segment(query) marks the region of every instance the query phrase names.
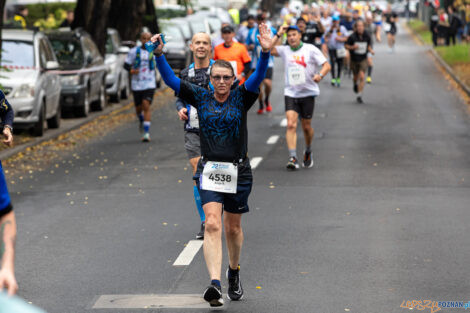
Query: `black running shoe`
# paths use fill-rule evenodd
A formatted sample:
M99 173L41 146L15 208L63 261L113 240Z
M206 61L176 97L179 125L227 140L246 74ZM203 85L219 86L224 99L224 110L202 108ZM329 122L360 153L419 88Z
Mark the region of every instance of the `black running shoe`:
M310 152L306 152L304 153L303 166L305 168L309 168L313 167L314 163L312 156L311 150Z
M358 96L356 100L357 100L358 103L363 103L362 97Z
M290 157L288 162L286 166L287 169L290 170L295 170L300 168L298 161L295 157Z
M358 93L358 85L355 83L354 82L353 89L355 93Z
M229 269L227 269L226 276L228 280L228 284L229 284L227 295L228 299L232 300L233 301L238 301L242 299L243 297L243 289L240 281L240 277L239 273L240 269L239 265L238 268L237 274L229 277Z
M197 235L196 234L196 239L198 239L203 240L204 238L205 226L205 222L202 222L201 224L201 228Z
M209 302L210 306L213 307L218 307L223 305L224 301L223 302L221 287L214 285L209 285L204 292L203 297L205 301Z

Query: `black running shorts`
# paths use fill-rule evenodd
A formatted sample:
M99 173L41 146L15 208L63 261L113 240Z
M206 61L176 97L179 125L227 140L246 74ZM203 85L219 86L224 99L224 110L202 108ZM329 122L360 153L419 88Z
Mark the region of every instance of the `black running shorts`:
M266 71L265 79L267 79L272 80L273 74L273 67L268 67Z
M147 90L133 91L133 95L135 106L138 106L142 105L143 101L144 100L148 100L150 103L151 104L153 100L154 92L155 94L155 89L145 89Z
M285 96L285 111L292 110L296 112L297 112L302 119L312 119L314 111L315 101L315 97L313 96L304 97L300 98L294 98L287 96Z

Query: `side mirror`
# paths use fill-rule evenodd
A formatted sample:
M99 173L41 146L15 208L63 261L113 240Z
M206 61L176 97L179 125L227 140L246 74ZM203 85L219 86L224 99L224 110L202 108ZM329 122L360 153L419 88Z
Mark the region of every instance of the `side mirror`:
M57 70L59 67L59 63L56 61L47 61L45 67L46 70Z
M121 46L120 48L119 46L118 53L121 54L128 54L130 50L130 48L126 46Z

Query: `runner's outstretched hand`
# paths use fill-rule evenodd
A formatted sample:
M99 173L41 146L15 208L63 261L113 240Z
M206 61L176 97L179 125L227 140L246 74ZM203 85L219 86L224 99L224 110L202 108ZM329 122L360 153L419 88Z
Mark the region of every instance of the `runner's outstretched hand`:
M4 144L10 147L13 145L13 136L11 132L11 129L7 127L5 127L3 131L3 134L5 138L3 141Z
M12 296L15 295L18 289L18 286L14 275L13 272L6 269L2 269L1 271L0 269L0 290L1 292L4 288L7 289L8 295Z
M259 26L259 34L257 37L258 39L263 52L269 52L271 49L273 45L273 39L272 41L271 31L265 23L261 23Z
M150 40L154 43L158 41L159 41L159 45L157 47L154 51L154 53L158 56L162 54L163 52L164 43L163 42L161 38L161 34L157 34L153 36L152 36Z

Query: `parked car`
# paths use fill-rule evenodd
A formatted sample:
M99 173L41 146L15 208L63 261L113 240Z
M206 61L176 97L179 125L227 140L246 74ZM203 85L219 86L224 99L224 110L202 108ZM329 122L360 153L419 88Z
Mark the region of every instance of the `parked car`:
M46 120L48 128L59 128L61 113L60 106L60 99L61 87L59 76L50 71L60 68L48 38L41 32L35 32L27 30L3 29L2 34L2 66L6 67L8 71L2 71L0 77L0 84L15 112L14 127L20 129L30 129L32 134L36 136L43 136Z
M130 93L129 80L128 71L124 69L123 65L127 54L130 50L129 47L122 45L118 31L110 28L107 31L106 51L105 58L105 64L108 68L108 72L106 78L106 83L107 93L110 97L110 100L114 102L119 102L120 98L127 99Z
M160 20L159 25L162 32L163 33L171 38L165 45L164 50L166 58L170 66L174 69L181 70L190 65L191 60L190 58L191 56L189 47L184 37L183 32L179 26L175 23L171 22L168 20Z
M62 85L61 100L62 109L68 110L72 110L77 116L84 117L89 114L90 109L101 110L107 105L106 82L106 77L107 71L104 60L94 42L89 34L83 30L80 29L72 31L54 31L47 33L61 68L65 72L60 75Z

